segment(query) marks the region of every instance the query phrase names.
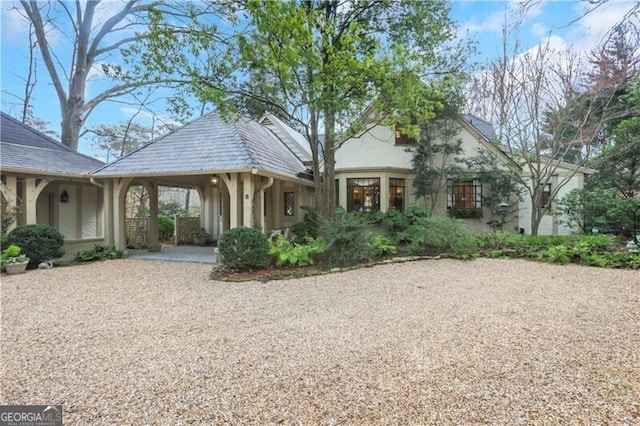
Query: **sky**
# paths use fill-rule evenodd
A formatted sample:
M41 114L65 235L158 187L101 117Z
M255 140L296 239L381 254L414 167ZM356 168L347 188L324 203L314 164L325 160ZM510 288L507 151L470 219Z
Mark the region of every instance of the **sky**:
M591 6L585 1L571 1L529 0L530 5L516 33L510 35L517 37L524 51L547 42L555 48L569 50L587 58L590 51L598 45L607 31L627 13L638 2L632 1L612 0L575 22ZM518 18L519 0L490 1L469 0L451 2L451 16L458 26L458 36L466 40L473 40L476 44L477 52L469 61L479 63L498 57L501 51L502 29L505 21L511 22ZM14 2L0 0L1 26L1 38L0 43L2 68L0 78L2 111L17 116L19 100L15 96L22 96L24 81L28 68L28 39L27 24L14 9L20 5ZM33 109L36 116L48 122L51 129L59 133L60 113L56 94L43 63L38 61L37 84L33 96ZM87 121L87 127L93 127L102 124L111 124L128 119L136 110L135 106L119 103L105 103L96 108ZM99 92L107 83L101 79L98 65L93 72L86 94L87 99ZM49 41L62 56L70 52L65 35L53 32ZM97 20L123 5L120 0L109 0L102 3L97 11ZM89 136L80 140L79 151L91 155L95 155ZM162 101L153 104L161 118L171 121L162 108ZM144 113L136 117L141 120L148 120Z

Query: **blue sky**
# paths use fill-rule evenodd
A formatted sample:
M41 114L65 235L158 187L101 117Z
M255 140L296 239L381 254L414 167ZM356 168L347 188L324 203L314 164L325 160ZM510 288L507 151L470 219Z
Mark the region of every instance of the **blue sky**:
M522 20L517 36L523 48L528 49L548 40L555 46L569 49L580 55L585 55L600 42L604 33L636 3L629 1L612 1L577 22L569 25L575 18L583 14L589 4L579 1L560 1L536 0ZM502 23L515 19L519 1L470 1L452 1L452 19L458 23L460 37L469 38L477 42L478 54L473 60L481 62L499 55L501 48ZM2 98L2 110L11 113L17 113L15 93L21 95L24 86L23 79L27 72L27 39L26 24L12 8L16 7L15 3L1 1L1 49L2 69L1 76ZM43 63L38 61L38 84L34 93L33 107L36 115L50 123L50 128L59 132L60 115L57 97ZM108 124L128 119L135 109L130 105L107 103L98 107L89 118L88 125ZM88 86L87 98L99 91L106 84L95 77ZM50 42L62 52L68 49L63 35L53 34ZM102 4L104 14L109 14L109 8L119 8L121 3L117 1L107 1ZM84 138L80 144L80 151L92 155L89 138ZM161 107L162 103L158 101L156 113L168 119Z

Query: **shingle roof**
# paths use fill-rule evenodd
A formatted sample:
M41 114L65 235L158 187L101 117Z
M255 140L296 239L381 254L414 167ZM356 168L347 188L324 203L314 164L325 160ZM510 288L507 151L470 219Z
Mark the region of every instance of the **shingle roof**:
M76 152L58 142L46 135L32 128L4 113L1 113L0 130L0 167L4 169L10 169L28 172L55 174L84 175L100 167L105 163L96 159Z
M309 141L301 134L285 123L276 116L270 113L265 113L259 121L263 125L268 128L276 134L276 136L285 137L281 139L302 162L311 161L312 157L312 153Z
M477 131L489 141L493 141L497 138L497 134L496 134L492 124L472 114L467 113L462 115L465 121L472 125Z
M216 112L212 112L166 135L152 141L138 149L96 171L94 176L138 176L164 174L180 175L185 174L248 170L254 169L295 178L299 173L304 173L306 169L300 160L269 130L257 122L244 117L225 120Z

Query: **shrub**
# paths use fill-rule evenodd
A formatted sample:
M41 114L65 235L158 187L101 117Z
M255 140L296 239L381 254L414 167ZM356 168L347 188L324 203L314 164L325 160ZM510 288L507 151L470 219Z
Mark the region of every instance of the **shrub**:
M376 234L371 238L370 243L374 251L375 255L380 256L384 256L395 255L397 252L397 248L390 239L380 234Z
M425 207L418 205L411 205L402 212L393 209L388 211L384 216L382 220L385 226L385 230L388 235L394 236L401 232L406 230L409 226L416 223L421 218L428 218L430 215L430 211Z
M64 254L62 248L64 244L64 238L60 232L55 228L49 225L39 224L32 224L28 225L23 225L19 226L10 232L7 237L8 243L17 245L21 247L22 251L30 260L30 265L37 265L42 262L58 258Z
M431 218L419 218L417 222L399 235L399 240L408 243L407 250L410 254L431 254L455 251L468 251L477 247L476 240L470 232L459 223L452 219L445 217L433 217Z
M123 250L117 250L114 245L108 246L104 246L97 244L93 249L82 252L77 253L75 257L75 261L84 262L102 260L112 258L122 258L124 253Z
M320 227L320 234L327 243L326 252L326 256L330 267L342 267L370 261L373 256L373 249L369 242L369 236L367 228L371 227L372 219L364 215L353 212L347 212L342 209L337 209L333 219L323 221Z
M174 233L175 229L174 219L168 216L158 216L158 229L159 239L162 241L170 240L174 237Z
M291 227L291 231L297 241L305 241L306 237L317 238L319 235L319 222L317 212L311 208L307 207L301 207L305 212L303 221L295 224Z
M230 230L222 234L218 242L220 256L222 262L232 268L240 270L265 268L270 265L270 257L269 252L270 248L268 238L263 234L261 230L254 228L238 227Z
M315 258L326 250L326 242L321 238L315 238L307 237L305 245L292 242L281 236L278 236L275 241L271 243L270 254L274 258L275 264L279 267L288 264L295 266L306 266L314 264Z

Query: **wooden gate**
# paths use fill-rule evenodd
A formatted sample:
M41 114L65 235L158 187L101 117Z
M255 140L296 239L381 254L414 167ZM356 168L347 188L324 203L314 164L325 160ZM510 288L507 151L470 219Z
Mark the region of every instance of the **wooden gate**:
M193 243L193 236L194 232L200 229L200 217L185 217L175 216L175 241L176 245L183 244L189 244Z

